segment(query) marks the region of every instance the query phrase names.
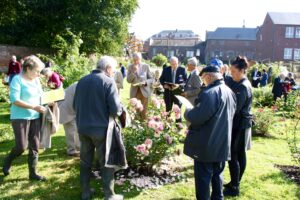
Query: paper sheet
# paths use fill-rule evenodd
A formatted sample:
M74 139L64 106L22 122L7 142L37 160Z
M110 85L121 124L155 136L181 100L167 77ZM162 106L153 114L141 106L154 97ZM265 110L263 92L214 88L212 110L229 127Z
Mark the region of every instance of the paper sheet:
M192 109L194 107L189 100L182 96L176 95L174 96L188 109Z
M63 88L61 86L61 88L53 90L47 91L48 92L43 92L43 94L41 98L41 103L42 105L57 101L64 100L65 96L65 93Z

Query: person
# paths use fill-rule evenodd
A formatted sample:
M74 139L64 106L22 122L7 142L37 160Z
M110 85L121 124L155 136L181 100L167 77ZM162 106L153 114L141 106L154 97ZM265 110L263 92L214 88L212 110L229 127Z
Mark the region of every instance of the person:
M174 95L169 84L169 83L176 84L183 84L186 82L187 78L187 74L185 68L182 67L178 65L178 58L174 56L170 58L170 62L171 66L167 67L164 68L161 75L160 80L160 82L164 89L164 101L166 105L166 112L170 112L174 104L179 105L177 106L181 107L181 103L179 101ZM177 122L181 122L181 118L176 120Z
M21 74L15 76L10 85L10 98L11 104L10 117L15 137L15 145L4 160L3 167L3 172L5 176L9 175L11 167L12 161L22 154L28 147L29 151L28 156L29 180L45 181L46 178L37 174L38 154L40 133L41 129L41 113L45 113L46 108L40 105L40 100L42 93L42 89L39 80L40 73L44 66L43 62L37 57L32 55L24 58L23 70Z
M185 115L186 120L192 124L189 127L188 133L184 143L184 153L188 156L194 159L194 172L195 176L196 198L198 200L219 199L223 199L223 177L222 173L225 167L225 163L230 157L231 134L233 117L235 112L236 104L234 93L225 84L222 76L220 72L220 68L215 66L208 66L203 69L200 74L202 80L206 86L199 94L197 99L200 103L190 110L186 110ZM212 182L212 192L210 196L210 185Z
M129 65L128 70L127 78L127 82L131 84L130 91L130 98L136 98L140 100L143 106L143 111L142 109L141 115L142 119L146 119L148 106L148 100L151 94L151 85L153 81L152 75L151 74L149 65L145 64L141 62L142 58L142 57L141 53L134 53L133 56L133 64Z
M11 82L13 78L13 77L19 74L20 74L22 68L20 63L17 60L15 55L12 55L11 60L9 63L7 75L9 78L8 84L9 86Z
M197 64L198 62L196 58L194 57L187 60L187 68L190 73L190 74L185 84L184 91L181 95L185 97L192 103L190 104L194 105L195 100L201 90L202 83L200 79L198 70L197 69Z
M73 107L73 103L75 92L77 85L78 82L76 82L71 85L65 89L65 98L63 101L59 101L58 103L59 111L60 109L60 114L59 123L64 125L63 126L65 131L67 148L67 155L77 157L79 157L80 144L79 137L76 124L76 115L75 111Z
M152 85L152 89L154 94L156 95L160 95L162 94L164 89L163 88L161 84L160 83L160 70L156 69L158 70L155 70L154 75L154 79Z
M285 77L284 73L281 73L278 77L274 79L273 88L272 87L273 99L275 103L277 99L277 98L281 98L281 97L283 94L283 81L285 78Z
M262 72L258 71L258 67L255 67L252 73L251 72L252 82L252 86L255 88L257 88L260 81L261 73Z
M231 65L231 73L233 80L236 84L231 85L231 90L235 93L237 105L233 121L232 135L231 144L231 160L227 163L229 163L229 168L231 181L225 185L224 196L239 196L239 188L242 177L246 168L246 150L250 150L251 138L252 115L250 111L252 104L252 89L250 81L246 78L246 71L249 66L246 57L242 57L238 56L235 61Z
M79 136L81 144L80 151L80 183L82 192L80 197L83 199L90 199L94 193L94 191L90 186L90 179L93 157L96 148L96 156L101 168L104 194L106 200L116 200L123 199L123 196L114 194L114 175L115 169L106 167L105 165L106 141L107 133L109 122L109 117L116 117L122 110L122 109L113 76L117 63L115 59L109 56L103 56L97 63L96 69L94 70L88 75L79 80L75 92L73 105L76 115L76 122L78 129Z
M53 89L57 89L61 87L62 87L62 81L59 74L53 71L52 71L50 67L49 67L42 69L42 75L43 75L48 79L47 83L50 88Z
M268 69L268 73L267 71L268 77L268 83L272 83L272 82L273 68L271 64Z
M120 89L123 89L123 76L121 72L120 71L116 71L114 75L114 79L117 87L118 93L119 95L120 93Z
M121 74L122 73L123 78L127 77L126 76L126 70L125 66L121 63L119 63L120 69Z
M268 75L265 69L261 70L263 71L263 73L260 79L260 87L265 87L267 85L268 81Z
M287 78L286 76L285 81L287 81L291 84L290 85L292 89L293 87L297 85L296 84L293 73L291 72L289 72Z

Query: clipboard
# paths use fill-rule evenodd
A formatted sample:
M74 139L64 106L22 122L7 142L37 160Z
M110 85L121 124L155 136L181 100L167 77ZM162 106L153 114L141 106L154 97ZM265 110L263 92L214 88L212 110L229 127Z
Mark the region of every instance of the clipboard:
M174 96L188 109L192 109L194 107L189 100L182 96L176 95Z
M147 83L144 81L142 82L140 82L132 84L132 86L136 87L141 86L143 86Z
M43 93L41 99L41 104L44 105L52 102L56 102L59 101L64 100L65 96L65 93L63 88L61 86L61 88L48 91L44 92Z

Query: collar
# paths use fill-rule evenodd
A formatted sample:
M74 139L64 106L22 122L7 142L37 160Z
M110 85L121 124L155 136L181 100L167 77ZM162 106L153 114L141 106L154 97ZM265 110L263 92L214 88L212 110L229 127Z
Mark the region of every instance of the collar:
M206 87L208 89L219 85L225 82L224 81L223 79L219 79L210 84Z
M98 69L94 69L94 71L93 69L91 73L94 74L100 73L104 73L104 72Z
M196 68L189 74L194 75L192 74L199 75L199 72Z

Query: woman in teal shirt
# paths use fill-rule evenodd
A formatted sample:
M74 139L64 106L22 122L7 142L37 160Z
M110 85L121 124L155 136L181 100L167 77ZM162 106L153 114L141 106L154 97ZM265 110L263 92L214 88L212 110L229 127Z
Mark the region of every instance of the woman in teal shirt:
M38 58L32 55L25 58L23 65L23 72L15 77L12 81L10 87L10 100L12 104L10 117L15 137L15 145L4 161L3 172L5 176L9 175L12 162L15 158L21 155L28 147L29 151L28 159L29 175L29 179L41 181L47 180L43 176L39 176L36 172L36 168L38 160L38 154L41 125L40 114L45 112L46 108L40 105L41 100L42 90L39 80L40 72L44 67L44 63Z

